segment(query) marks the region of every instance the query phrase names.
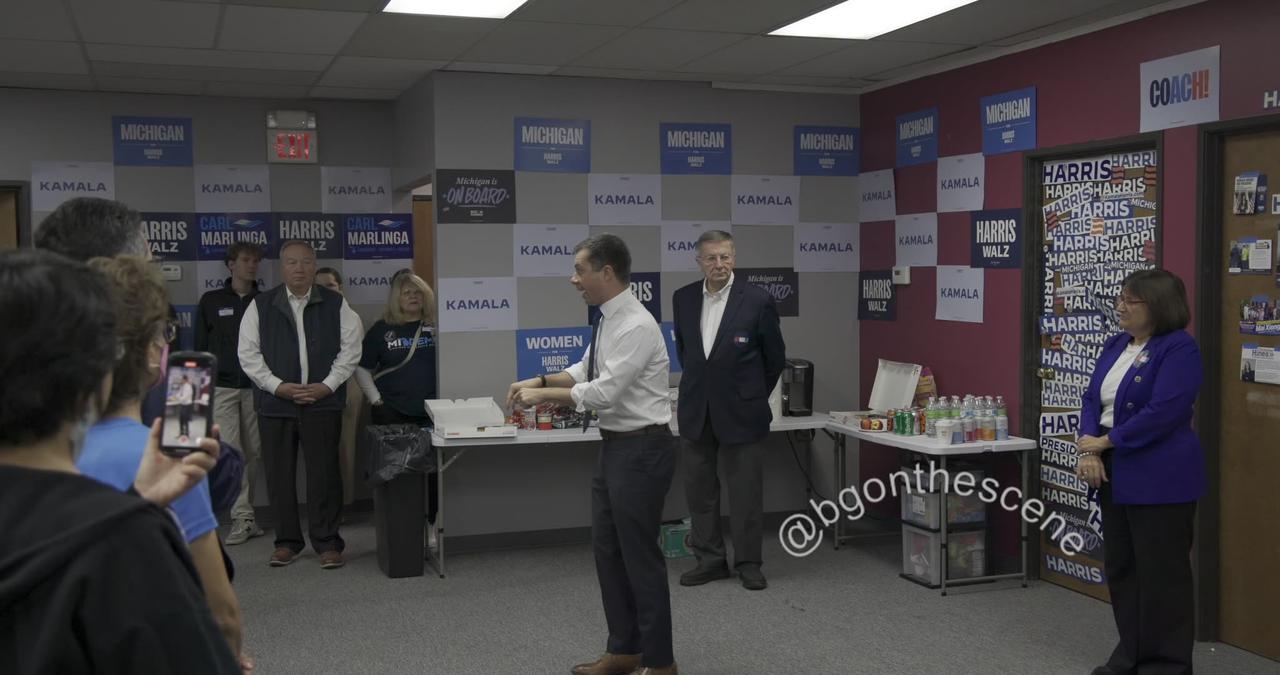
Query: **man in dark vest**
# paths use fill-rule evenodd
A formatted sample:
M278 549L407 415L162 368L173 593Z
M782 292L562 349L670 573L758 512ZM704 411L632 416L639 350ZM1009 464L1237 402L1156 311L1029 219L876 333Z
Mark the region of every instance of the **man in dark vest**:
M730 233L709 229L696 241L697 259L705 279L678 289L673 296L674 332L682 370L678 403L679 432L683 440L684 485L692 526L690 542L699 563L681 577L681 585L694 586L730 576L722 529L718 464L723 462L728 489L734 565L744 588L760 591L768 586L762 571L763 441L769 432L771 417L768 397L784 369L785 348L774 300L767 291L734 277L735 247Z
M342 554L345 544L338 532L343 502L343 492L338 449L345 395L342 385L351 375L360 358L361 321L340 294L314 284L317 256L309 243L292 239L281 244L280 256L282 284L255 297L241 320L238 354L243 369L256 386L255 399L269 498L276 528L275 549L268 564L280 567L292 563L305 547L299 521L296 490L297 453L300 445L305 459L309 537L324 569L338 568L345 564Z

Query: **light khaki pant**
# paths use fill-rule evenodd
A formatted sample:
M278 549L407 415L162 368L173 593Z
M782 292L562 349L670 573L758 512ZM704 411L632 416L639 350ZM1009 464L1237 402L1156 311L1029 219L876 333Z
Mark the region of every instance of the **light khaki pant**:
M220 426L221 439L240 449L245 454L245 464L240 493L231 511L232 520L246 519L255 520L253 504L253 490L257 467L260 462L260 439L257 414L254 409L253 388L240 389L216 387L213 417L214 423Z
M359 429L359 421L364 401L363 392L353 378L346 383L346 402L342 417L342 430L339 445L339 456L344 492L344 504L351 504L355 495L355 480L356 470L354 465L356 460L357 433Z

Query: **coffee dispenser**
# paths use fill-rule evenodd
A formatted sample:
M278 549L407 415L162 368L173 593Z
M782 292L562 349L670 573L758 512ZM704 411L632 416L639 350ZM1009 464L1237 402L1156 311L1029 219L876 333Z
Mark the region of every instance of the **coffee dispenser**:
M782 387L782 415L787 416L807 416L813 414L813 384L814 370L812 362L801 359L786 359L784 369L781 377Z

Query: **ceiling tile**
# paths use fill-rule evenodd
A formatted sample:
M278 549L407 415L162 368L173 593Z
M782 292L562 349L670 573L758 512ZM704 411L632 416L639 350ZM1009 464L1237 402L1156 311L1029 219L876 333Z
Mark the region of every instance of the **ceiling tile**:
M486 19L388 14L377 13L369 16L342 51L343 55L423 59L453 59L485 35L497 27L498 22Z
M222 49L312 54L337 54L367 17L365 13L304 10L267 7L227 6L218 40L218 47Z
M903 79L913 79L937 72L966 65L975 59L982 60L992 58L991 54L1002 51L1004 48L986 45L974 47L966 47L961 51L938 58L867 74L867 77L879 82Z
M402 90L416 82L433 70L443 67L448 62L436 61L374 58L341 56L336 59L319 81L318 85L337 87L357 87L378 88Z
M17 39L77 41L76 36L63 4L46 0L4 0L4 21L0 23L0 38L9 39Z
M294 99L307 97L311 87L303 85L264 84L243 82L208 82L205 91L207 95L252 98L277 99Z
M88 74L89 70L85 61L79 44L71 42L53 42L22 40L0 40L0 71L73 74Z
M806 75L853 78L915 63L966 49L962 46L919 43L907 43L873 40L869 41L840 42L847 45L840 50L782 70L777 75Z
M749 79L753 83L779 85L808 86L844 86L843 83L849 78L833 77L826 77L791 75L767 75Z
M562 65L622 34L626 30L618 27L594 26L525 22L507 20L461 55L462 60L479 62L519 63L541 65Z
M203 94L204 83L192 81L133 78L95 77L99 90L108 91L160 94L199 95Z
M231 5L289 7L289 8L344 11L379 12L386 5L388 0L222 0L223 4ZM195 0L203 2L217 2L220 0Z
M835 4L834 0L787 0L783 3L776 0L687 0L675 8L645 23L645 26L690 30L732 32L759 35L775 29Z
M91 44L85 46L92 61L104 61L240 68L265 68L272 69L321 71L328 66L333 58L323 55L287 54L204 49L188 49Z
M454 61L447 66L444 70L468 72L523 74L537 74L541 75L550 74L557 70L558 66L550 65L516 64L469 62Z
M511 14L511 19L618 26L636 26L678 4L682 0L645 0L638 2L634 0L531 0Z
M212 48L221 7L211 4L167 2L155 0L69 0L74 20L83 40L87 42L165 47L181 47Z
M687 63L678 69L696 72L752 75L768 73L830 53L841 48L846 42L826 39L766 36L758 36L741 41L709 55Z
M309 97L314 98L353 99L384 100L393 100L399 97L401 90L397 89L374 89L343 87L316 86L310 92Z
M976 45L1050 24L1092 11L1104 5L1115 4L1116 0L1072 0L1068 2L1028 2L1024 0L982 0L880 36L880 38L893 41L946 43Z
M1076 15L1050 24L1038 26L1034 29L1019 33L1003 35L991 41L993 45L1008 46L1065 32L1128 13L1138 11L1150 6L1160 4L1168 0L1127 0L1118 3L1113 1L1104 7L1096 8L1086 13ZM1097 2L1090 2L1089 5L1097 5Z
M93 89L93 79L88 75L60 74L0 71L0 87L89 90Z
M95 75L103 76L187 80L235 82L310 86L319 78L319 71L296 71L288 70L186 66L166 64L149 64L102 62L94 61L93 68Z
M746 38L737 34L637 28L574 60L573 65L602 68L672 70L688 62Z

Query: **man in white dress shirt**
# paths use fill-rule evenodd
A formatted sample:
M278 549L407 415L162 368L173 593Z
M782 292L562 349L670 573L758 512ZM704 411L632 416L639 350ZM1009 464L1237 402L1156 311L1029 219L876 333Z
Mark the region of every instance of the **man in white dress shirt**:
M299 522L296 488L297 456L300 446L305 459L309 537L324 569L342 567L345 544L338 532L344 498L338 450L346 388L341 385L350 377L361 355L362 321L339 293L314 284L316 265L315 251L308 242L295 240L282 243L280 254L283 284L256 296L241 319L238 355L243 369L256 386L255 399L268 491L276 529L275 547L269 565L279 567L291 564L305 546Z
M669 361L664 338L655 320L629 289L631 258L624 242L615 235L603 234L588 238L576 247L574 273L570 280L588 305L598 305L602 311L583 359L565 371L511 384L507 403L528 406L546 402L575 406L581 412L597 411L603 441L592 485L592 535L595 560L609 632L605 655L595 662L575 666L571 671L579 675L615 675L635 672L650 675L672 675L677 672L673 655L670 601L665 560L657 543L665 498L671 484L676 462L676 442L670 430Z

